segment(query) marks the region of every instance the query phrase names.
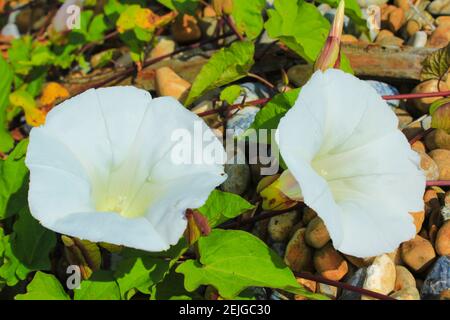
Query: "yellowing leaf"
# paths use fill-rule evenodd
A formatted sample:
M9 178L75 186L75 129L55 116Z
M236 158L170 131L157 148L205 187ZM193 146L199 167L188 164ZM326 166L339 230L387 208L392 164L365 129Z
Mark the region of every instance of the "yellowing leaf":
M163 16L159 16L149 9L147 8L143 8L138 5L130 5L121 13L119 18L116 23L117 29L120 33L124 33L125 31L134 29L138 27L148 31L153 32L155 28L160 27L166 24L171 21L176 14L172 12Z
M69 97L70 95L67 89L63 86L55 82L50 82L44 87L43 92L40 98L40 104L41 106L45 106L54 105L55 102L59 99L64 99Z
M99 247L94 243L87 240L81 240L77 238L71 238L62 234L61 238L65 246L65 252L69 263L77 265L80 267L81 272L83 279L88 279L92 275L93 271L99 270L101 265L101 255Z
M32 126L37 126L42 125L45 121L45 113L41 110L36 107L36 103L32 96L28 92L24 90L19 90L10 94L9 98L10 102L13 107L21 107L24 111L25 115L25 119L28 124Z

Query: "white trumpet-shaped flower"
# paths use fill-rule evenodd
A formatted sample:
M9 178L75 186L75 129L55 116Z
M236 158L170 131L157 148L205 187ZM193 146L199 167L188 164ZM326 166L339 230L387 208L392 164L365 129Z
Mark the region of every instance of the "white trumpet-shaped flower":
M318 70L302 89L295 104L280 121L277 140L281 154L291 173L299 185L297 198L301 197L308 206L315 210L324 221L332 239L334 247L344 253L360 257L366 257L392 251L402 242L415 236L415 227L409 212L424 210L422 198L425 186L425 176L419 168L419 157L411 148L406 138L397 128L398 121L394 113L370 85L349 74L331 68L324 72Z
M175 99L168 97L152 99L148 92L132 87L114 87L87 91L57 106L48 113L45 125L31 130L26 164L30 170L29 204L32 215L46 227L60 233L94 241L102 241L150 251L163 251L178 241L186 227L185 209L199 207L205 202L210 192L226 178L221 164L213 161L206 161L194 164L173 162L172 150L190 139L174 142L171 135L178 130L193 134L194 128L200 123L205 134L203 139L208 140L210 148L224 152L223 146L201 119L187 110ZM184 148L198 152L204 152L204 148L200 150L190 144Z

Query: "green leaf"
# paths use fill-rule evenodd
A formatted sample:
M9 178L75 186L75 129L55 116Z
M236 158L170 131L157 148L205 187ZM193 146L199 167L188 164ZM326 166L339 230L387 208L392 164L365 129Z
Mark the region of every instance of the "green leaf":
M345 0L345 15L347 15L356 24L360 27L367 29L367 22L364 18L360 7L357 1L358 0ZM340 0L318 0L317 2L321 3L325 3L335 8L339 5Z
M184 277L182 274L178 273L173 270L165 277L163 281L159 283L152 287L150 300L199 300L203 298L199 293L195 292L188 292L184 287Z
M250 1L234 1L231 15L233 18L237 28L239 32L245 32L248 38L255 39L262 31L264 22L262 12L266 4L266 0L254 0Z
M28 208L23 208L19 214L19 219L15 222L14 227L13 248L16 255L27 268L31 270L51 270L51 262L49 256L50 253L56 245L56 236L54 232L45 228L35 219L31 215Z
M4 219L11 216L14 212L8 208L12 205L13 196L18 193L21 189L28 171L25 165L25 156L28 143L28 139L21 141L9 155L6 160L0 160L0 184L2 187L0 190L0 219ZM20 205L27 206L26 202ZM17 203L16 206L17 208L20 203Z
M192 15L194 15L199 3L199 0L156 0L160 3L172 10L175 10L181 13L188 13Z
M97 14L92 20L89 26L88 31L88 40L92 42L102 41L104 37L105 33L108 29L108 26L105 20L105 16L102 14Z
M220 96L220 100L228 102L229 104L233 104L234 102L239 96L243 90L239 85L232 85L225 88L225 89L221 91Z
M32 39L29 35L16 39L11 42L11 46L8 50L8 57L11 64L15 73L22 75L27 75L31 71L32 67L29 62L31 56L32 46Z
M121 299L119 287L112 274L112 272L102 270L104 271L98 271L92 274L92 276L87 280L83 280L80 284L80 289L74 289L74 300L119 300Z
M217 226L218 225L229 219L231 219L245 212L254 208L254 206L244 199L237 195L232 193L224 192L217 190L213 190L204 205L198 209L202 215L206 217L211 227Z
M421 80L424 81L432 79L442 79L449 69L450 67L450 43L447 46L436 51L430 54L422 63L423 67L421 73Z
M302 288L297 282L290 269L284 264L279 256L275 253L262 241L249 233L238 230L225 230L215 229L206 237L201 237L198 242L198 248L200 255L200 260L189 260L180 265L176 271L185 275L185 288L189 291L193 291L201 285L211 285L215 287L221 296L227 299L231 299L235 297L246 288L251 286L268 287L282 289L287 291L305 294L311 297L319 297Z
M10 100L8 98L11 91L11 87L13 78L13 73L8 63L4 60L2 56L0 55L0 112L0 152L6 152L10 150L13 146L13 140L8 131L7 128L8 125L6 119L6 109Z
M3 230L1 230L1 244L3 255L3 263L0 268L0 278L5 279L7 286L15 286L20 280L24 280L30 271L25 265L23 265L15 255L11 245L11 236L3 236Z
M28 285L26 294L19 294L15 296L15 300L70 300L69 295L65 291L61 284L55 276L38 271L35 275L33 279Z
M315 6L302 0L275 0L273 9L268 10L268 14L269 18L265 25L266 30L271 38L278 39L308 62L311 63L315 61L326 40L329 31L330 25L327 19L323 17Z
M345 72L352 74L354 74L354 72L351 66L350 61L345 54L341 52L340 57L340 65L339 69L340 69Z
M432 115L433 115L436 110L443 105L450 103L450 97L446 97L448 98L442 98L433 102L430 106L429 109L429 114Z
M247 41L240 42L234 42L229 48L223 48L215 53L203 67L194 82L192 86L186 101L186 105L190 104L196 99L208 91L218 87L222 86L246 76L247 73L253 64L254 44Z
M166 260L146 256L142 257L138 257L126 258L120 262L114 274L120 289L120 292L123 299L129 299L134 295L135 291L131 289L136 289L143 293L149 294L151 286L161 281L170 268L170 263Z
M261 129L266 129L268 130L277 128L280 120L286 113L294 104L297 99L298 95L300 91L300 88L296 88L298 89L291 90L284 93L280 93L275 96L256 114L255 119L251 126L247 131L248 134L252 129L257 131Z

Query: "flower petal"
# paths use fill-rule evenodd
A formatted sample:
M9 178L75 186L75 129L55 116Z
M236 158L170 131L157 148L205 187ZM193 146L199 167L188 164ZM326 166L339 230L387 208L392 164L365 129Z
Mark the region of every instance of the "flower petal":
M402 242L414 236L414 226L408 212L422 210L423 206L422 197L425 186L425 178L418 165L419 159L411 149L405 137L397 128L398 121L393 112L371 86L355 77L338 70L329 69L325 72L315 72L311 79L302 89L295 105L280 122L278 142L283 159L301 187L305 203L313 209L323 218L335 246L340 251L357 256L371 256L391 251Z

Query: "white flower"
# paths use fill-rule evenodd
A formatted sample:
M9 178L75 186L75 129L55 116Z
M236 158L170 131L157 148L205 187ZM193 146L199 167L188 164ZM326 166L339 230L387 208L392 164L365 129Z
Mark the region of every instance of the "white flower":
M152 99L148 92L131 87L113 87L87 91L63 103L50 111L43 126L32 129L26 160L26 164L30 170L29 204L32 215L46 227L60 233L94 241L102 241L150 251L163 251L178 241L186 226L185 209L199 207L205 202L210 192L226 178L221 164L174 164L171 151L180 142L171 140L171 134L178 129L192 132L196 123L201 122L204 131L214 135L200 118L187 110L174 99L169 97ZM209 143L224 153L223 147L214 136Z
M317 71L302 89L294 106L281 120L278 129L278 142L281 154L291 173L299 183L304 202L318 213L325 223L332 239L334 247L344 253L360 257L366 257L392 251L402 242L415 236L415 227L409 212L424 210L422 197L425 187L425 176L419 168L419 157L411 148L406 138L397 128L398 121L394 113L370 85L349 74L331 68L324 72Z

